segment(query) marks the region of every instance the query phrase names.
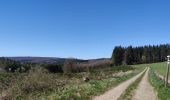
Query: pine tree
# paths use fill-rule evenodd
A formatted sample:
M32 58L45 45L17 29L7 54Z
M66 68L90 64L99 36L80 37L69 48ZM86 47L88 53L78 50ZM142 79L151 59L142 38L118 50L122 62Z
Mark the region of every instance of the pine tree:
M154 45L152 46L150 45L138 47L134 47L130 46L126 48L124 48L120 46L116 46L114 50L113 49L112 60L115 65L128 64L132 64L147 63L162 62L166 60L167 55L170 55L170 44L165 44L163 45Z
M121 65L123 63L124 55L124 48L120 47L122 46L118 46L114 48L116 49L113 50L112 58L112 61L114 65Z
M126 64L128 64L129 65L134 63L134 54L132 46L130 46L126 49L125 56L125 60Z

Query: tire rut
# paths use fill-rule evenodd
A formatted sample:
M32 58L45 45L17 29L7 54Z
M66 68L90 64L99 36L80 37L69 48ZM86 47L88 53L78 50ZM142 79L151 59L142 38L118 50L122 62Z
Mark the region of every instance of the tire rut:
M133 97L132 100L158 100L157 94L153 87L151 85L148 79L149 76L148 75L150 68L148 68L144 76L138 86L137 89L136 89Z
M128 87L129 86L139 78L147 69L146 67L142 72L128 80L122 83L108 91L102 95L94 97L93 100L117 100L124 92Z

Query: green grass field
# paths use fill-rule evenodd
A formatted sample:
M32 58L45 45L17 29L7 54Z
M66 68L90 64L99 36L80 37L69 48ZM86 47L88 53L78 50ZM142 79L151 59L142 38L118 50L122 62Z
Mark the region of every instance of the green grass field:
M156 72L163 76L167 73L166 72L167 62L161 62L159 63L145 64L133 65L136 67L150 67L151 68ZM169 74L169 76L170 76L170 75Z

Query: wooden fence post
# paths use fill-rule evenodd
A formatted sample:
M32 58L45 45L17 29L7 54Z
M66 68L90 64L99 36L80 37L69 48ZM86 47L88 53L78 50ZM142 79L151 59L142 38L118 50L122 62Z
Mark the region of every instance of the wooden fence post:
M168 58L167 61L167 67L166 76L165 83L165 87L167 87L169 78L169 67L170 59L170 55L168 55L167 58Z

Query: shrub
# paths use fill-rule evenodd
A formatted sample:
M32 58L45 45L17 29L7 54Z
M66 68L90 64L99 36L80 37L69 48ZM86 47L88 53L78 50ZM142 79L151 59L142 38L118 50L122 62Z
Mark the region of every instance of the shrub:
M64 65L60 64L47 64L49 65L45 65L45 67L49 72L54 73L62 73L63 71L62 66Z
M1 69L3 69L8 72L17 72L15 71L21 72L25 72L29 70L30 70L30 69L32 66L32 64L28 63L20 63L20 62L5 58L0 58L0 63Z
M84 63L77 63L76 66L76 72L86 72L84 71L88 72L93 69L98 69L103 68L110 67L112 62L110 61L112 60L106 59L102 60L92 60L88 62Z
M74 59L67 59L64 64L63 68L64 74L68 74L72 73L75 68L76 62L76 60Z
M10 88L5 91L6 93L6 97L10 98L12 100L18 98L26 98L28 97L35 98L31 96L33 96L36 94L42 94L42 93L46 94L51 91L55 91L62 87L64 85L65 85L63 81L57 79L56 75L48 73L49 72L45 69L38 67L36 68L35 68L29 71L29 73L25 75L26 74L20 74L17 78L13 79L10 85Z

